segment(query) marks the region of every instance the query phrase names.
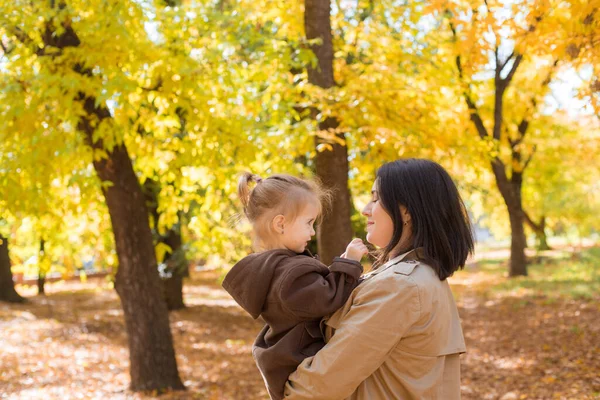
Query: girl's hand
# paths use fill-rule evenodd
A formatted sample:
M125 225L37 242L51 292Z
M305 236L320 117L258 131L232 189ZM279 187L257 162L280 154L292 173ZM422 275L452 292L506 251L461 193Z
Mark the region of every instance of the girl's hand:
M364 255L368 254L368 249L367 247L360 238L356 238L351 241L347 247L345 253L340 257L351 259L356 261L360 261Z

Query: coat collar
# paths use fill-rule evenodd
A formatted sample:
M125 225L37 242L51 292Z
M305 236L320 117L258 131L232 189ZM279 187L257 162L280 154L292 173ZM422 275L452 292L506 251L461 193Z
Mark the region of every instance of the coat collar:
M376 275L382 272L395 265L399 264L403 262L419 260L422 253L422 248L417 248L404 253L388 261L380 267L364 275L365 278ZM414 261L407 265L407 274L409 274L414 268L416 264Z

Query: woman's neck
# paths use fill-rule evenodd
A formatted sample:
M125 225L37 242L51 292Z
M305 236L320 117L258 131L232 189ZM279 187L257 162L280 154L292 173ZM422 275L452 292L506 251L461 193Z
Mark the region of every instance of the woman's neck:
M391 250L388 256L388 261L411 251L415 248L409 245L399 243L395 248Z

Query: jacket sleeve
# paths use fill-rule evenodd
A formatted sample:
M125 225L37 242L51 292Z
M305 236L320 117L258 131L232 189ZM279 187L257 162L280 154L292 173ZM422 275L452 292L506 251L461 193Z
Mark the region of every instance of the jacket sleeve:
M285 276L279 288L279 297L282 305L298 317L310 319L319 318L332 313L341 308L359 282L359 278L363 271L363 267L359 262L337 257L329 268L321 264L322 268L318 268L314 265L301 265L291 269L289 273Z
M364 282L355 293L352 305L329 342L315 356L305 359L290 376L285 388L285 399L295 400L302 399L343 399L349 397L363 381L377 370L400 340L417 321L421 313L418 288L409 277L393 276L370 284Z

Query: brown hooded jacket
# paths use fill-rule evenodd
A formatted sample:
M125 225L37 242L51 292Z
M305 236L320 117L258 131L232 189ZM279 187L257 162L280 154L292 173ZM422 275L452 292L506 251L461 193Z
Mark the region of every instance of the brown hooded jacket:
M254 318L262 317L266 324L259 334L253 346L253 356L262 375L272 400L282 399L284 386L289 376L306 357L312 356L325 345L319 326L321 318L334 312L343 305L359 282L363 269L359 262L343 258L334 258L332 265L328 267L307 253L298 254L290 250L277 249L252 254L239 261L224 278L223 286L239 304Z

